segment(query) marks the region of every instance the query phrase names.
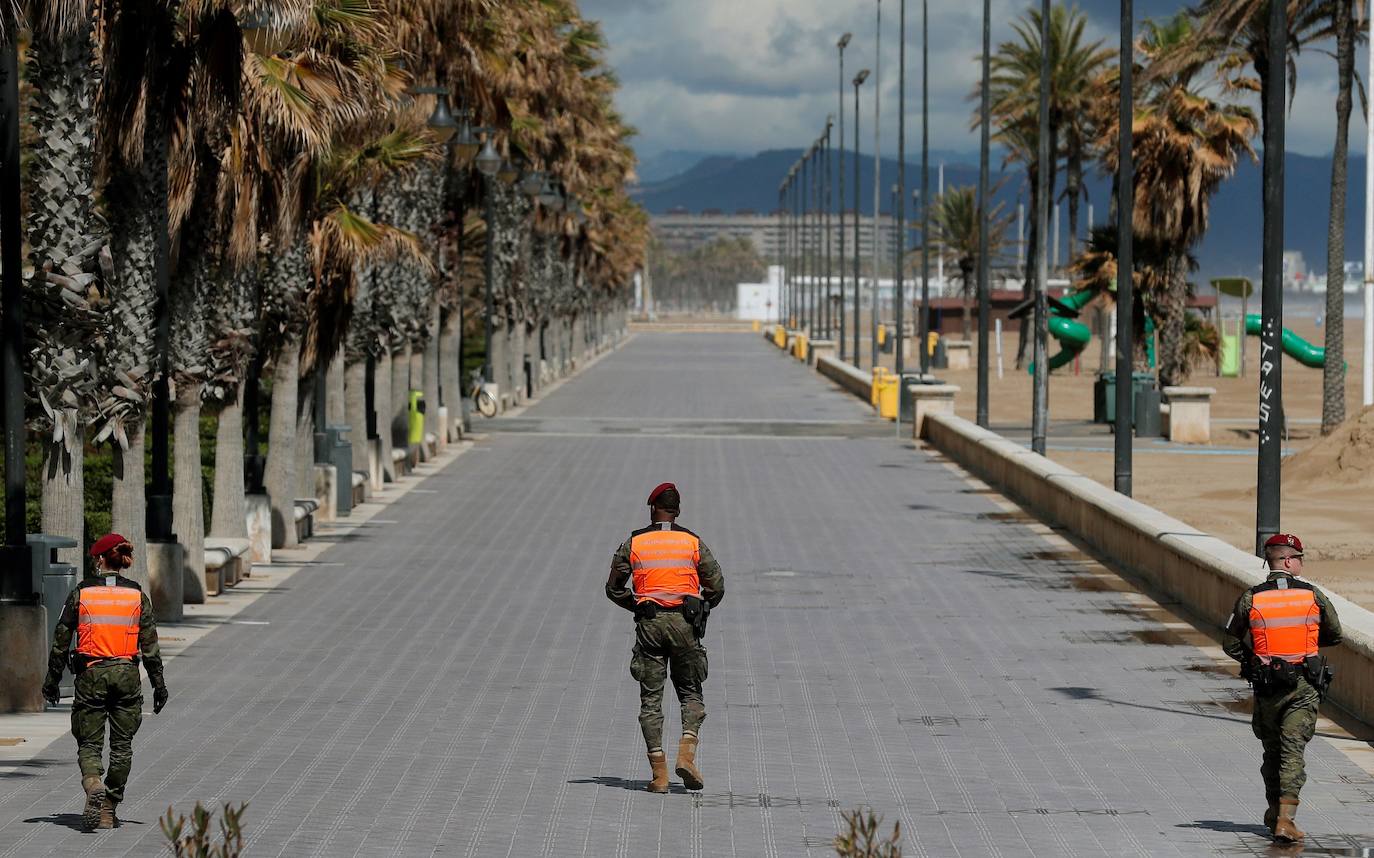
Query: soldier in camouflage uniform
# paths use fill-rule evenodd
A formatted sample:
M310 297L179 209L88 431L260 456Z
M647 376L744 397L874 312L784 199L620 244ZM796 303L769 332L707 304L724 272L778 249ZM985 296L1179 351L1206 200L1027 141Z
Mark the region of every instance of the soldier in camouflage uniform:
M1305 835L1294 822L1300 791L1306 780L1304 757L1305 747L1314 734L1320 702L1330 678L1316 648L1337 645L1343 640L1339 619L1328 599L1314 586L1297 578L1302 568L1303 545L1295 535L1277 534L1265 543L1265 557L1270 570L1266 581L1242 593L1227 624L1222 643L1225 653L1242 664L1242 676L1250 680L1255 690L1252 729L1264 748L1261 769L1268 806L1264 816L1265 825L1281 843L1301 840Z
M88 828L114 828L118 823L116 807L122 801L132 762L132 741L142 721L142 690L138 667L140 655L154 690L154 713L160 712L168 700L152 605L138 583L117 573L132 566L133 547L124 537L111 533L95 543L90 552L95 559L93 571L71 592L56 626L43 695L54 706L59 700L59 682L68 660L74 632L78 642L70 657L75 677L75 696L71 711L72 731L78 743L78 758L86 800L82 823ZM109 726L109 765L102 785L102 760L107 722Z
M675 769L689 789L701 789L705 784L695 761L700 727L706 716L702 686L708 671L707 653L700 640L705 628L705 615L722 601L724 591L723 573L707 547L690 531L674 523L680 511L680 494L670 482L658 486L649 497L651 525L632 534L614 554L605 592L611 601L636 614L636 638L629 673L640 685L640 723L653 776L646 789L663 794L668 791L667 759L662 745L664 684L669 675L681 706L682 734Z

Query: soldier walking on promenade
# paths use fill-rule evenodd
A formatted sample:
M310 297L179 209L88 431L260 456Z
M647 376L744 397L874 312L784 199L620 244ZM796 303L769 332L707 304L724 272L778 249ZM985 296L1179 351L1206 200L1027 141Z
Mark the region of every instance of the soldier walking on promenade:
M1261 769L1268 806L1263 820L1278 842L1302 841L1304 834L1294 823L1301 788L1306 781L1304 751L1315 730L1319 702L1326 692L1332 675L1318 647L1338 645L1343 639L1339 619L1328 599L1313 585L1297 577L1303 566L1303 544L1297 536L1279 533L1267 540L1263 551L1270 571L1266 580L1242 593L1230 618L1222 641L1225 653L1241 663L1241 673L1254 687L1253 731L1264 747Z
M76 645L69 662L75 676L75 697L72 706L72 731L78 743L78 758L86 800L82 822L87 829L116 827L116 807L122 800L132 761L132 741L142 721L142 691L138 668L140 654L154 691L154 713L160 712L168 700L152 605L137 582L118 574L132 565L134 548L123 536L111 533L96 542L89 553L95 558L94 570L70 594L56 627L42 696L54 706L59 700L59 681L68 662L72 635L76 633ZM102 785L102 759L107 721L109 725L109 765Z
M700 727L706 716L702 686L707 676L707 653L701 643L709 611L721 602L725 590L721 568L697 535L675 523L680 511L681 496L672 482L657 486L649 496L651 525L631 534L613 556L605 593L613 602L636 614L636 640L630 665L631 676L640 683L640 721L652 774L647 791L667 794L669 786L666 755L662 744L664 683L669 674L681 706L682 732L675 769L688 789L700 790L705 784L695 761Z

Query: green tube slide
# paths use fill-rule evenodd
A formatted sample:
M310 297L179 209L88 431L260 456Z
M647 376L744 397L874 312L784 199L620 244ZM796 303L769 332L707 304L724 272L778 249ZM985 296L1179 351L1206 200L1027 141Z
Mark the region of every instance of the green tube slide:
M1051 315L1047 322L1048 334L1060 342L1062 348L1050 358L1049 368L1051 372L1069 363L1083 351L1091 340L1091 331L1089 327L1072 319L1052 314L1057 310L1051 304ZM1094 294L1091 290L1083 289L1060 298L1059 302L1075 310L1080 310L1093 299ZM1033 375L1035 367L1033 361L1028 368Z
M1323 368L1325 361L1325 351L1323 347L1316 346L1299 336L1291 330L1285 327L1282 331L1282 346L1285 353L1307 366L1313 368ZM1258 314L1247 314L1246 319L1246 333L1253 336L1259 336L1262 328L1262 316Z

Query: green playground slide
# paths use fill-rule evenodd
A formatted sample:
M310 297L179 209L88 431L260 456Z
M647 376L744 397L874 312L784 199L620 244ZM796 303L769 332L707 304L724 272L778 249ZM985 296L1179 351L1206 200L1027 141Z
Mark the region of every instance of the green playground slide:
M1053 314L1058 310L1051 304L1051 314L1047 322L1048 334L1061 342L1061 349L1050 358L1049 369L1053 371L1069 363L1083 351L1091 340L1091 331L1089 327L1070 318ZM1059 302L1075 310L1080 310L1095 297L1093 290L1083 289L1060 298ZM1034 361L1028 366L1029 373L1034 374Z
M1282 345L1284 352L1306 366L1314 368L1323 368L1325 361L1325 351L1323 347L1315 346L1286 327L1282 330ZM1258 314L1247 314L1246 319L1246 333L1253 336L1259 336L1262 328L1262 316Z

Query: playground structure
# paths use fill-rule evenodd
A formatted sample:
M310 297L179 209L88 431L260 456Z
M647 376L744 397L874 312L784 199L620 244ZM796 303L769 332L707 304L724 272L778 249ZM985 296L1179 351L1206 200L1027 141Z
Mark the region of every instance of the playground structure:
M1217 293L1217 318L1220 337L1220 358L1218 362L1218 374L1223 377L1245 377L1246 336L1259 336L1262 329L1262 315L1248 313L1248 300L1254 289L1253 283L1245 277L1215 278L1210 282ZM1322 368L1325 363L1325 348L1314 345L1285 326L1282 330L1281 337L1283 352L1309 368ZM1227 318L1223 311L1222 295L1241 299L1241 313L1239 317Z

